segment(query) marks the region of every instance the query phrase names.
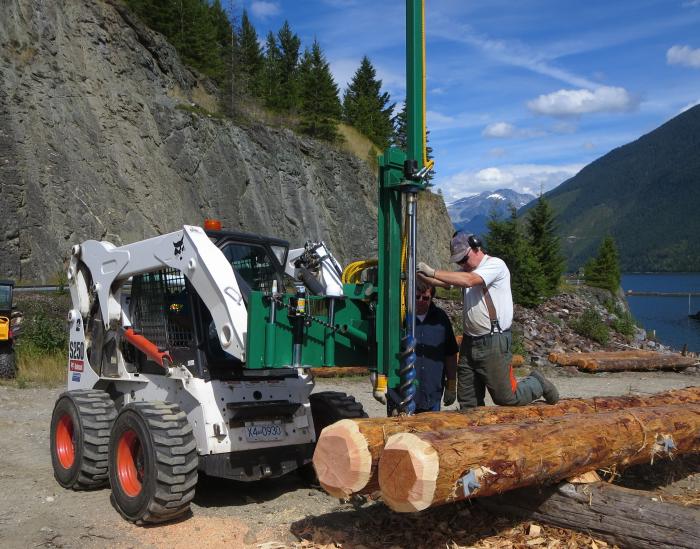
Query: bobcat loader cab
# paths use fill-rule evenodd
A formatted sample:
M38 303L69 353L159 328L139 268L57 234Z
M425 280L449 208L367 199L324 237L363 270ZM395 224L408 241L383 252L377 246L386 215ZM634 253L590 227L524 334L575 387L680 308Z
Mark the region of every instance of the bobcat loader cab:
M284 240L184 225L183 230L117 248L106 242L88 241L73 248L68 277L73 306L69 314L70 329L68 391L59 398L52 417L51 446L55 476L62 486L77 489L103 485L109 477L116 507L129 521L156 522L170 519L186 510L194 492L198 470L213 476L249 481L285 474L310 463L317 434L322 427L344 417L364 417L361 406L342 393L318 393L310 398L314 383L301 362L301 343L290 337L285 350L272 348L247 362L246 347L256 352L255 337L248 339L250 314L268 314L263 324L252 318L258 327L270 322L270 314L287 315L290 334L308 321L297 306L281 296L284 286L303 273L317 292L328 290L338 298L340 269L321 242L290 252ZM305 258L319 258L318 249L324 256L316 265L304 266ZM250 301L256 296L260 307Z

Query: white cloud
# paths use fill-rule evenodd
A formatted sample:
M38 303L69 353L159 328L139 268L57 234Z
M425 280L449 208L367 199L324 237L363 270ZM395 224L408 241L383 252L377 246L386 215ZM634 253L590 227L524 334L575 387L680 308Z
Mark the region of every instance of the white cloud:
M502 148L493 148L488 151L489 155L493 157L498 158L505 156L506 152L506 150Z
M466 113L461 113L454 115L447 115L436 111L428 110L426 112L427 126L430 131L435 131L470 128L482 126L485 122L484 115L480 114Z
M513 125L505 122L498 122L487 125L482 132L483 137L500 138L506 138L513 137L515 133L516 129Z
M537 194L551 190L580 171L585 164L555 165L527 164L514 164L495 167L490 167L476 171L463 171L439 181L437 185L443 192L446 202L451 202L457 199L487 191L492 191L503 188L507 188L522 193Z
M265 19L272 16L277 15L281 12L280 5L276 2L272 2L261 0L257 0L251 3L250 10L253 16L258 19Z
M675 45L666 52L667 64L675 64L687 66L694 68L700 68L700 49L693 49L688 46L683 46Z
M700 5L700 0L687 0L687 1L683 3L683 7L699 7Z
M527 103L529 109L539 114L554 116L573 116L598 112L621 112L628 111L635 107L635 102L629 93L624 88L616 87L601 86L592 90L586 89L576 89L570 90L564 89L545 95L541 95Z

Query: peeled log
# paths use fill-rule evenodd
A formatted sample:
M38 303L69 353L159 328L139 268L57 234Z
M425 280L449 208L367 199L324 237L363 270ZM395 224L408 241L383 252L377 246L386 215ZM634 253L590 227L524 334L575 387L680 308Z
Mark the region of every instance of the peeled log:
M581 353L550 353L548 359L552 362L564 366L573 366L581 370L589 372L622 371L641 371L674 370L683 369L694 365L698 362L697 358L689 357L674 353L660 353L652 351L636 351L597 352Z
M700 404L680 405L612 411L596 414L570 415L529 423L483 426L444 432L418 433L399 433L388 438L379 463L378 477L383 500L393 511L413 512L449 502L480 496L488 496L523 487L550 483L595 469L649 462L658 456L700 452Z
M566 399L552 406L543 403L521 407L483 407L463 412L432 412L412 416L343 420L325 428L319 438L314 455L313 462L321 485L329 494L343 499L354 493L370 493L378 490L377 465L385 443L389 436L402 432L419 432L442 431L476 426L539 420L571 414L591 413L635 407L688 403L700 403L700 386L645 396L603 397L588 399Z

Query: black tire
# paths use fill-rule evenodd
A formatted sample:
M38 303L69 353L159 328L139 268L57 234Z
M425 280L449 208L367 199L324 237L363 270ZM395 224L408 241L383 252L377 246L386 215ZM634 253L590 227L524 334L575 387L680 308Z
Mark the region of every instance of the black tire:
M110 429L117 414L114 405L107 392L90 389L83 389L65 392L60 395L55 405L51 420L50 447L54 476L61 487L77 490L95 489L107 485L108 475L108 450Z
M16 360L14 350L11 346L9 349L0 349L0 379L14 379L16 376Z
M362 404L357 402L354 397L343 392L328 391L313 393L309 397L314 425L317 440L324 428L334 423L343 419L348 419L367 418L368 416L364 410Z
M197 479L198 456L192 428L188 423L186 415L177 405L164 402L140 402L128 404L121 410L112 428L109 447L109 476L112 489L111 499L114 506L125 519L138 524L165 522L176 518L189 511L189 504L194 496Z

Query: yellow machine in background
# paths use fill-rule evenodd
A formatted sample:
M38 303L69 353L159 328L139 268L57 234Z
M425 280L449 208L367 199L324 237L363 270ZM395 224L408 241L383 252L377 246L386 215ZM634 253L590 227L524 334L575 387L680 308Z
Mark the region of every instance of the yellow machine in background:
M14 281L0 280L0 377L5 379L14 378L16 374L16 366L14 350L14 341L11 323L11 317Z

